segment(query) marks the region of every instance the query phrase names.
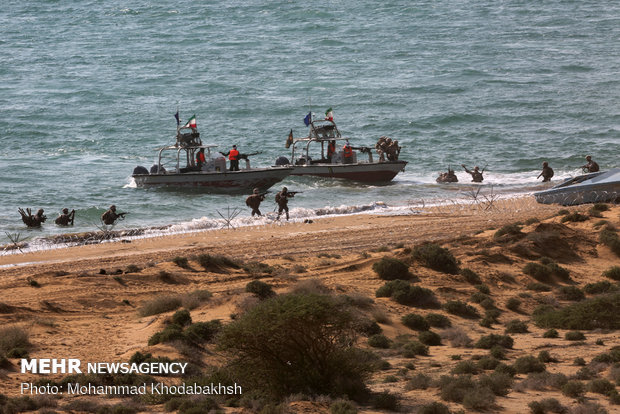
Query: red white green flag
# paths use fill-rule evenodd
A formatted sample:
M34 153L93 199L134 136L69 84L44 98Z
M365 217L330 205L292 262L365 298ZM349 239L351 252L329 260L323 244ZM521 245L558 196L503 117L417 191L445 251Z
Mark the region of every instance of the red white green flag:
M331 107L325 112L325 119L331 121L333 121L333 111Z
M194 114L184 126L185 128L189 127L190 128L197 128L196 118Z

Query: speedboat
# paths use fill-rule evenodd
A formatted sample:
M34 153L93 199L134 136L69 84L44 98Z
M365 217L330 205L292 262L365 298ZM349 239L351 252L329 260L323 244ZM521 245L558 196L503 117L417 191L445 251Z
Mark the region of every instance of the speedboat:
M620 168L617 168L606 171L587 174L567 179L561 183L547 190L534 193L534 196L537 202L544 204L578 205L579 204L603 202L616 202L620 201Z
M359 147L350 146L349 139L342 136L333 119L317 120L312 120L310 113L306 123L309 128L309 133L307 137L294 139L291 132L287 141L287 148L291 147L291 159L281 156L276 161L277 166L291 166L293 170L290 175L305 176L313 176L344 179L372 183L390 182L399 172L404 171L407 161L398 160L398 153L384 161L381 157L378 161L373 160L373 153L371 148L363 146ZM329 151L330 144L335 151ZM345 149L345 145L350 147Z
M244 193L252 193L254 188L258 188L261 192L265 191L288 176L293 171L292 167L282 166L259 168L254 168L250 166L249 156L256 154L239 154L239 160L245 160L245 166L238 171L227 171L225 157L215 149L218 145L202 143L194 121L181 127L177 125L176 144L159 148L156 163L148 170L142 166L137 166L134 170L132 175L137 187L156 187L193 188L209 193L239 194ZM204 162L198 163L195 156L204 149Z

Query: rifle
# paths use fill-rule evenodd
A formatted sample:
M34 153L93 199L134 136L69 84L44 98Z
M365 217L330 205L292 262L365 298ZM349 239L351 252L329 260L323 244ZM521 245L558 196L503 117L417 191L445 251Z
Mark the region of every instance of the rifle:
M72 227L74 225L75 211L73 208L70 214L71 219L71 223Z
M126 214L131 214L128 212L122 212L120 213L116 213L119 218L124 219Z
M294 198L295 194L302 193L304 192L301 191L287 191L286 195L289 196L289 195Z

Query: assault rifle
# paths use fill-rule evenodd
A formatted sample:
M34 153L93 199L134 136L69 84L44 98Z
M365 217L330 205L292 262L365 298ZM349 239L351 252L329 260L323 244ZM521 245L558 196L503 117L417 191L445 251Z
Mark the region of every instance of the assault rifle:
M301 191L287 191L287 196L289 196L293 197L297 194L300 193L304 193Z

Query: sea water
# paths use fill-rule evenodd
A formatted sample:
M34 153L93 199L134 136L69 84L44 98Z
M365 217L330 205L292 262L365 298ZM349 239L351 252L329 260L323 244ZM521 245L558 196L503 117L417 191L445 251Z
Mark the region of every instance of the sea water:
M0 243L7 243L10 235L32 240L68 231L52 223L63 207L76 210L75 226L69 231L91 231L101 226L100 216L111 203L131 213L115 230L173 225L174 231L215 228L235 211L237 223L252 224L244 196L214 195L194 192L136 188L130 176L137 164L150 169L158 147L174 143L176 110L184 121L195 114L203 142L216 144L225 152L235 143L242 153L262 152L251 158L252 166L272 166L279 155L291 156L284 144L291 128L297 138L308 134L303 119L310 110L320 119L331 106L339 129L355 145L372 146L383 134L399 141L407 168L389 185L372 185L308 177L288 178L276 185L260 209L272 213L275 193L283 185L300 192L290 203L292 219L367 211L400 210L413 203L445 202L466 199L472 181L459 165L485 167L484 191L507 195L528 193L544 187L537 178L544 160L555 170L554 182L579 173L588 153L605 169L618 166L620 146L620 2L580 1L494 1L450 0L414 1L320 0L316 2L239 0L201 2L125 0L97 0L6 2L0 12ZM41 229L25 229L17 208L44 208L49 219ZM438 185L434 179L449 167L456 170L460 184Z

